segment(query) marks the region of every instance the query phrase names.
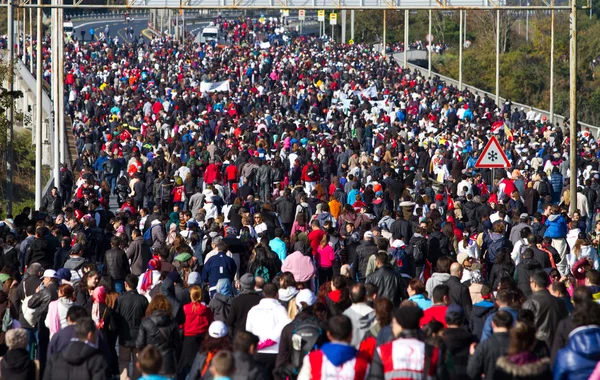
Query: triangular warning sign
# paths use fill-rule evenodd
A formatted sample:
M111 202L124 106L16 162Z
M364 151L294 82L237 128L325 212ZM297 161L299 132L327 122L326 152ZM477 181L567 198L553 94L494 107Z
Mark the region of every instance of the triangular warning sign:
M500 145L495 136L492 136L486 145L478 159L475 165L476 168L507 168L511 166L511 165L508 159Z

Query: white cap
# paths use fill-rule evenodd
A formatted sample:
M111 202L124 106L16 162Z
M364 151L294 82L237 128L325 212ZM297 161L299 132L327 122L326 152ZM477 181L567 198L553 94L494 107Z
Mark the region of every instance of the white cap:
M223 322L219 321L215 321L210 324L208 332L210 337L216 338L220 338L225 337L228 333L228 329L226 325Z
M314 294L311 290L307 289L301 289L296 296L295 302L299 309L303 308L301 307L303 302L310 306L314 305L316 302L316 298Z
M370 231L366 231L364 234L363 238L366 240L367 239L372 239L373 237L373 233Z
M51 278L58 279L58 277L55 270L49 269L48 269L44 271L42 278Z

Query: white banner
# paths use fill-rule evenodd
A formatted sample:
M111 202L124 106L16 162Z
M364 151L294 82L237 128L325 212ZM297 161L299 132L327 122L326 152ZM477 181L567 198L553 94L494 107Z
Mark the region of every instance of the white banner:
M223 81L221 82L202 82L200 86L200 91L204 93L205 92L228 92L229 90L229 81Z
M374 85L370 87L361 91L354 91L354 94L358 96L360 98L364 97L363 96L367 98L376 98L377 96L377 89Z
M272 46L271 45L269 41L265 42L261 42L260 44L260 48L263 49L268 49Z

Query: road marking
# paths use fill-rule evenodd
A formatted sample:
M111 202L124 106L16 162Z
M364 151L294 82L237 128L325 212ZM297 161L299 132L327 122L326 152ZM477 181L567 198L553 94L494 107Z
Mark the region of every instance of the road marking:
M106 20L87 22L82 24L74 25L74 28L77 28L84 27L88 25L104 24L113 25L119 25L123 23L124 22L119 22L123 19L104 19ZM144 19L140 20L135 20L131 23L134 23L138 21L146 21L147 23L147 19Z
M151 40L153 39L153 35L148 28L144 29L141 31L142 35Z

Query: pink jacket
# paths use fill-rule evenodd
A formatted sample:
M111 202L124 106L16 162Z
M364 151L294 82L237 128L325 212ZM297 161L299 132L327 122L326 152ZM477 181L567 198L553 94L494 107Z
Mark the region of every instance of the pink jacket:
M305 282L310 280L316 272L316 269L313 262L311 257L303 255L300 251L295 251L290 255L283 261L281 271L284 272L291 272L293 275L296 282Z
M315 257L315 260L320 268L328 268L332 267L333 262L335 258L335 253L332 247L328 244L324 247L320 247L317 249L317 253Z

